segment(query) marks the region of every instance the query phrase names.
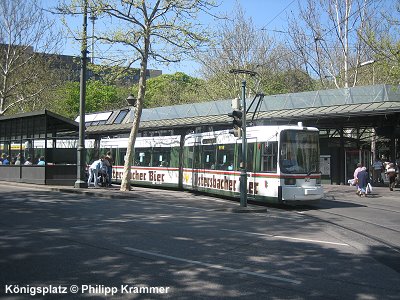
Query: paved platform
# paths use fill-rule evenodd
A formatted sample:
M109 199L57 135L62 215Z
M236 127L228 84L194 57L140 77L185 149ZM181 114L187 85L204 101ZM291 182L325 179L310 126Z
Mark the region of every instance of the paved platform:
M356 187L347 185L323 185L324 189L325 199L330 200L337 200L339 199L344 200L349 199L361 201L366 198L360 198L356 193ZM393 190L395 191L390 191L389 187L381 186L373 186L373 192L365 197L368 199L379 199L384 200L382 199L400 200L400 188L398 187Z

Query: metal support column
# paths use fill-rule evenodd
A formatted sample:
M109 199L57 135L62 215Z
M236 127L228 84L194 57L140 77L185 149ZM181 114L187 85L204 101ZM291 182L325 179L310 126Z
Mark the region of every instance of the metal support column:
M81 51L81 63L80 86L80 110L79 133L79 143L77 149L77 179L75 183L75 188L86 188L87 184L85 174L86 163L85 158L86 154L85 147L85 107L86 85L86 80L87 50L87 16L88 4L87 0L86 0L84 4L83 23L82 42Z
M240 178L240 206L242 207L246 207L247 205L247 150L246 127L246 82L244 79L242 82L242 110L243 114L242 119L243 124L242 127L242 158Z

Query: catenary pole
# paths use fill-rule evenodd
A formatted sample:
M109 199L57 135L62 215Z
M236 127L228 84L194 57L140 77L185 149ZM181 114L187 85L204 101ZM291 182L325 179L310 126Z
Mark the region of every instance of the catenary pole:
M246 116L247 112L246 103L246 81L244 78L242 81L242 124L241 128L242 134L242 161L240 165L241 172L240 173L240 207L247 207L247 151L246 120ZM232 69L228 72L235 74L242 74L249 75L252 77L259 75L255 72L250 70L240 69Z
M246 80L242 80L242 113L243 111L242 120L242 158L240 178L240 206L243 207L247 207L247 150L246 127Z

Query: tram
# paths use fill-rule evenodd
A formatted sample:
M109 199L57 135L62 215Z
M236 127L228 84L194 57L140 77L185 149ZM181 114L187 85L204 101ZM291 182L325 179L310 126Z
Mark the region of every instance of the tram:
M233 197L238 197L240 193L240 169L242 145L242 139L238 139L227 130L178 136L137 137L135 144L135 149L131 180L134 185L169 187ZM321 184L321 174L319 170L319 132L317 128L303 126L299 124L282 126L256 126L247 128L247 161L246 166L248 178L247 189L249 199L261 202L274 203L299 204L305 202L316 202L323 197L323 190ZM120 182L123 171L124 159L128 142L128 138L121 138L115 139L109 138L100 140L100 147L101 153L111 151L115 161L113 168L113 182Z

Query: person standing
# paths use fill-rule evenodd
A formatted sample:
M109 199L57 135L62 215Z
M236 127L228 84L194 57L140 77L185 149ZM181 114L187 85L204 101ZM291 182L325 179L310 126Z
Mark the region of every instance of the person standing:
M390 191L394 191L393 190L395 186L396 179L397 173L395 167L393 163L390 163L387 168L386 173L388 177L389 181L389 187Z
M104 158L104 155L101 155L99 159L93 162L89 168L89 175L88 182L88 186L89 188L92 181L93 180L94 182L94 187L97 187L98 185L98 181L99 171L102 167Z
M111 186L112 176L113 159L112 156L111 151L109 151L106 153L105 160L107 168L108 186Z
M381 175L384 169L384 167L382 161L378 158L380 157L376 157L374 162L372 166L373 168L373 179L374 183L380 183L382 180Z

